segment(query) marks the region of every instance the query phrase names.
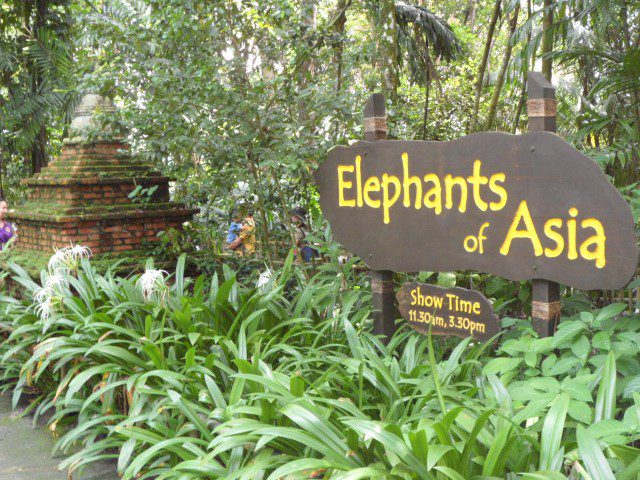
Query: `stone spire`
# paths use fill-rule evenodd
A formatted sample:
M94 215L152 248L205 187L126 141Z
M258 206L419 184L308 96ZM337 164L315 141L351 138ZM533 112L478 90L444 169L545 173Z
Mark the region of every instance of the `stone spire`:
M84 95L81 101L75 110L75 115L71 123L69 138L65 139L65 143L76 143L93 139L109 139L115 137L111 129L105 128L97 121L96 116L102 114L114 114L117 110L115 104L110 98L97 94L90 93Z
M122 261L121 267L128 271L143 266L146 258L154 252L159 242L159 232L174 229L180 230L184 222L189 221L197 211L170 200L169 179L156 171L153 165L131 154L129 145L110 130L101 128L98 116L116 112L116 107L110 99L94 94L84 95L71 125L69 138L64 140L61 154L37 174L21 182L28 190L26 202L10 214L20 231L19 239L12 251L16 256L15 261L37 277L41 268L46 268L48 258L54 250L73 244L88 246L94 254L94 266L98 261L107 266L117 259ZM132 191L140 194L132 196Z

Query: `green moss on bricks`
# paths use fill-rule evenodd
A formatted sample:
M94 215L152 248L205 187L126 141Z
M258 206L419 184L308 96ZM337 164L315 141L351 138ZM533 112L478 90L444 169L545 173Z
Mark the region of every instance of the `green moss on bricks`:
M136 167L140 166L142 167L155 168L155 165L147 162L131 159L124 159L102 158L98 159L80 158L66 158L62 159L57 159L50 163L47 168L69 167L88 166L98 167L103 166L119 166L126 167L131 166Z
M48 214L41 211L31 213L22 210L13 213L8 217L19 224L24 221L56 223L67 222L98 221L129 219L139 219L163 217L164 218L176 218L185 220L191 217L199 211L198 209L191 209L185 208L183 204L170 203L166 206L159 206L155 208L149 208L149 204L132 204L138 208L133 208L122 211L103 211L99 212L85 211L78 213L63 213L57 212Z
M123 184L130 185L138 182L144 184L160 184L167 183L173 179L163 176L133 176L127 177L118 175L116 176L86 178L86 176L76 177L67 177L45 178L31 177L20 181L21 185L25 185L31 188L37 188L41 186L70 187L72 188L77 185L118 185Z
M90 174L97 174L106 172L120 175L129 173L132 174L157 174L159 173L146 166L124 165L113 165L109 166L62 166L48 169L41 172L40 175L59 174L71 174L80 172Z
M18 217L29 216L36 216L44 221L55 221L56 217L63 215L71 215L78 216L81 221L83 216L94 215L102 213L125 212L138 211L136 210L154 211L166 209L175 208L177 204L170 202L144 203L110 204L112 205L80 205L71 207L63 205L45 204L38 202L29 202L20 207Z
M159 172L148 171L150 172L142 171L120 171L116 172L95 172L91 173L92 177L99 179L106 178L110 178L117 174L118 178L145 179L150 178L157 178ZM39 174L36 178L44 180L49 179L54 180L58 180L79 178L83 179L87 177L87 172L77 171L73 172L48 172Z

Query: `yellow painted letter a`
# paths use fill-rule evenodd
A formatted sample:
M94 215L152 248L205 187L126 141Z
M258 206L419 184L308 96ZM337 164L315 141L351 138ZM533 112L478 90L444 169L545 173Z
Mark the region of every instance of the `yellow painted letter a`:
M528 239L531 241L534 251L535 256L539 256L543 254L543 248L535 228L526 200L523 200L519 206L504 242L500 249L500 253L505 256L509 254L512 240L518 238ZM525 229L523 230L518 230L521 220L523 220Z

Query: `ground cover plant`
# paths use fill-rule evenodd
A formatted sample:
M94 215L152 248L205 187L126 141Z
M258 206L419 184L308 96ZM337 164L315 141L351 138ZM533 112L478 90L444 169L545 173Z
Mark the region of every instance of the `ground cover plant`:
M526 321L505 319L511 329L493 344L435 339L402 329L386 345L368 332L370 311L367 289L353 288L349 265L326 264L308 280L289 258L284 267L259 285L239 282L231 269L209 278L186 279L182 257L173 275L149 268L143 275L126 278L96 273L80 248L54 259L39 285L17 266L13 278L24 289L24 299L5 298L0 327L6 338L1 347L3 390L12 391L14 402L27 393L34 395L30 410L37 416L53 411L49 428L60 437L56 447L63 451L80 446L61 466L73 470L100 458L115 458L122 478L329 479L564 479L636 479L640 471L640 424L640 316L618 317L623 307L615 304L596 311L584 311L563 320L555 337L538 340Z

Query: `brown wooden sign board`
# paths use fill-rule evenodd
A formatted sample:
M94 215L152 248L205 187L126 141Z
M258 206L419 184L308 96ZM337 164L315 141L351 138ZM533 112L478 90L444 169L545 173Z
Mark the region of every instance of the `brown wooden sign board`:
M403 284L397 295L400 313L413 329L422 333L427 333L431 327L432 334L457 336L463 338L470 336L485 341L490 339L500 330L499 319L493 312L491 304L482 294L477 291L457 287L451 288L444 288L433 285L415 282L408 282Z
M636 272L638 253L632 210L594 162L553 133L535 132L520 136L498 133L479 133L450 142L394 141L360 142L352 146L334 148L315 173L323 213L329 221L336 239L359 256L374 270L412 271L449 271L471 269L497 275L513 280L545 279L584 289L616 289L625 286Z

